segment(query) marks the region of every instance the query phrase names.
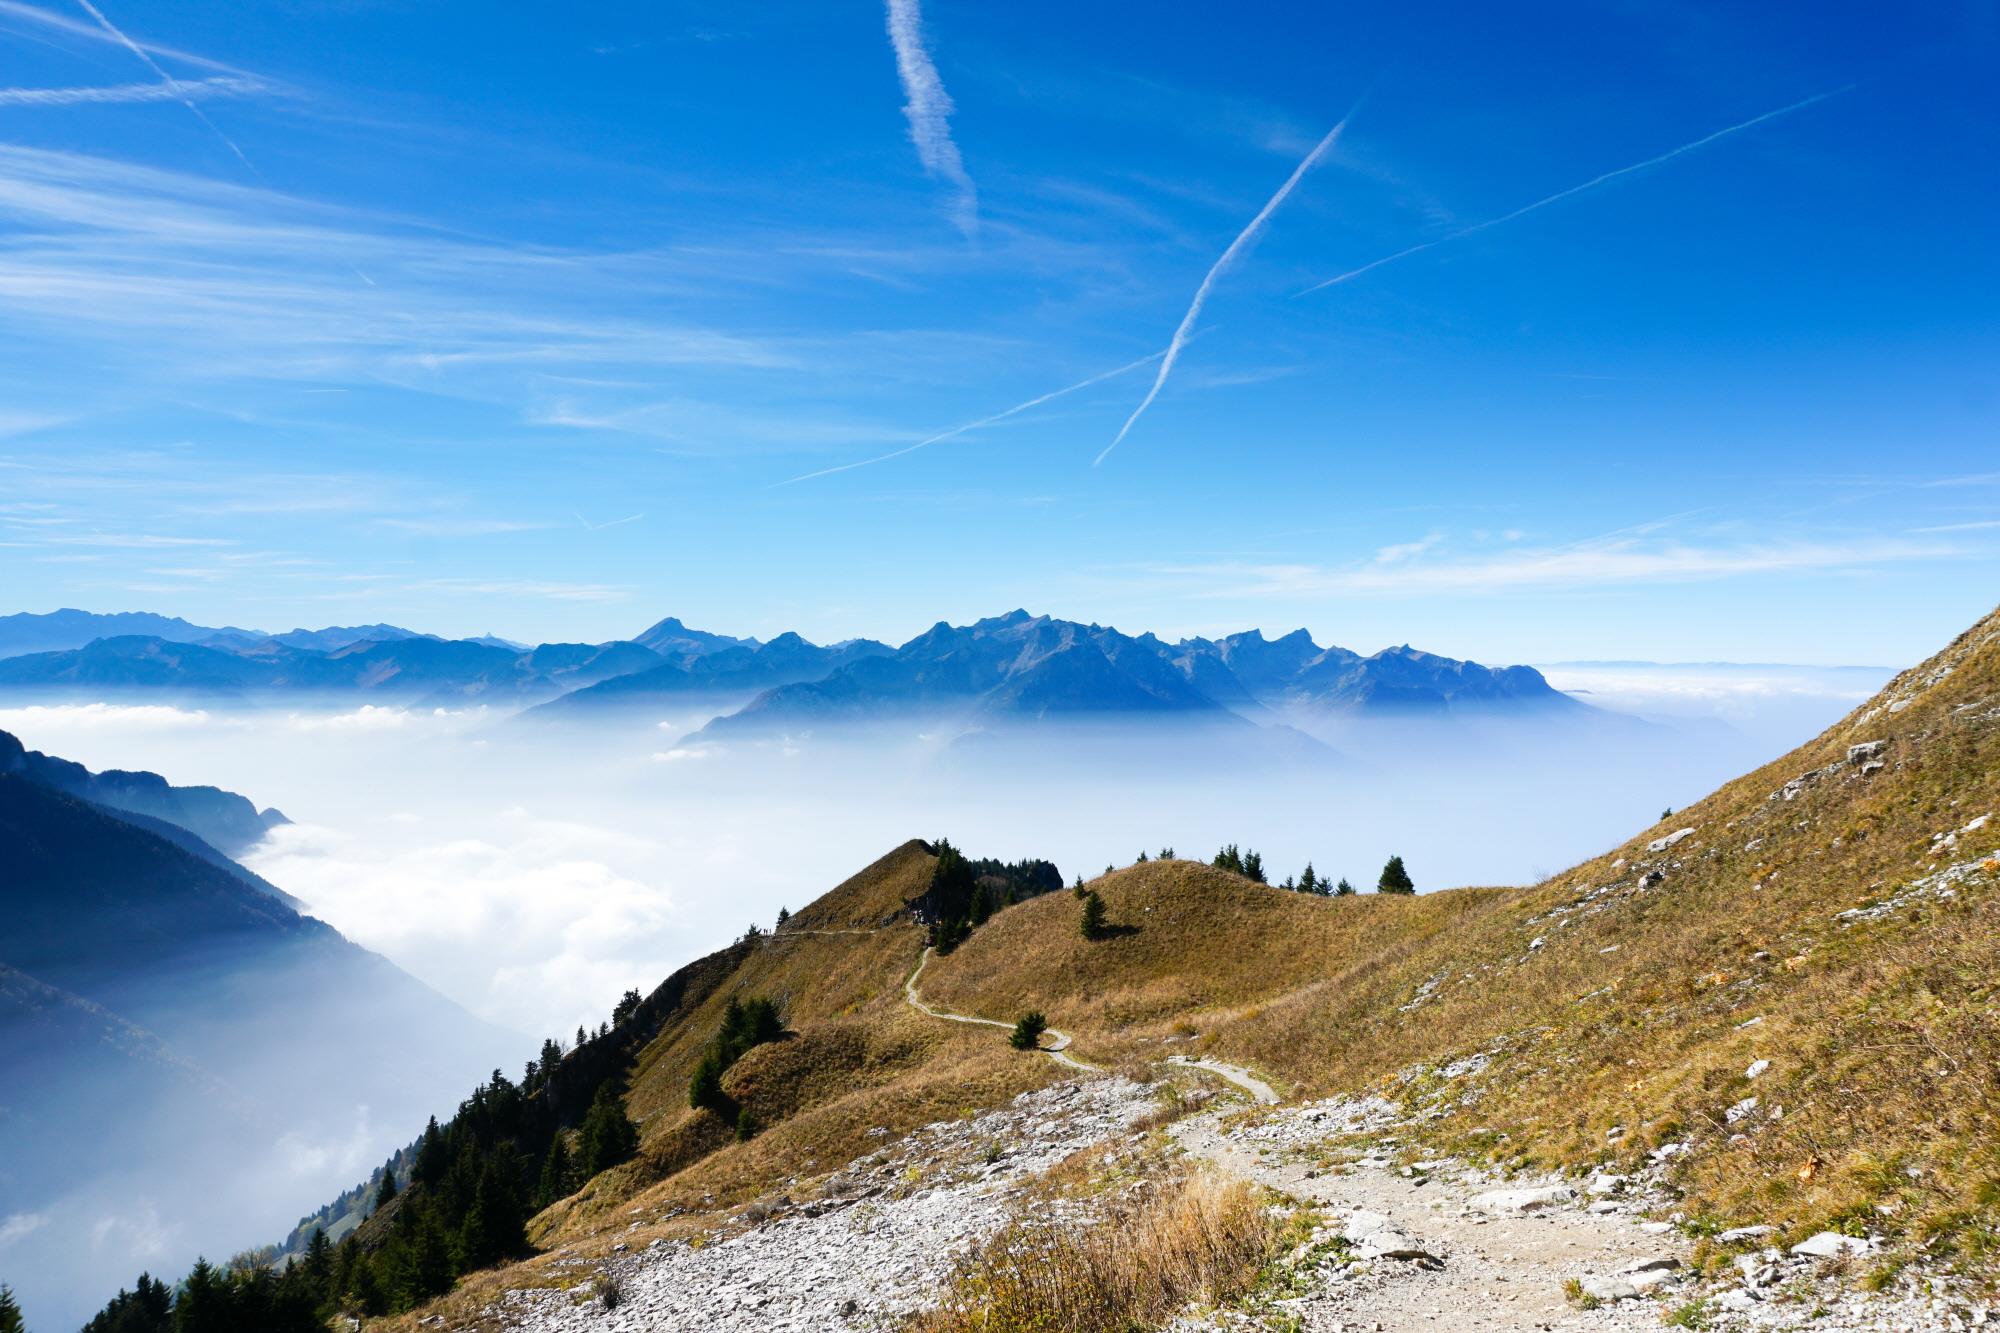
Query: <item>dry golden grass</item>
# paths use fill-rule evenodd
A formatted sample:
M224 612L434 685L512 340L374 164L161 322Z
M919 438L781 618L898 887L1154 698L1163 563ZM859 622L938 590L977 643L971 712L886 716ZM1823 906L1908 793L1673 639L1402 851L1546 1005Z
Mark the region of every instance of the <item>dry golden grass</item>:
M1204 1174L1142 1182L1146 1187L1117 1200L1043 1200L1041 1211L1021 1216L959 1266L936 1308L915 1317L908 1326L912 1333L1114 1333L1155 1326L1189 1303L1220 1304L1248 1291L1277 1250L1279 1226L1249 1185Z
M1719 1221L1898 1230L1979 1259L1997 1247L1989 1226L2000 1198L2000 980L1990 962L2000 923L1993 865L1945 899L1914 902L1879 920L1842 925L1838 912L1889 898L1936 867L1990 854L2000 841L1995 824L1938 853L1932 836L2000 810L2000 617L1990 617L1937 658L1897 679L1884 696L1910 700L1896 713L1875 702L1803 747L1595 860L1533 888L1318 900L1271 890L1187 862L1143 863L1095 881L1113 922L1136 932L1092 943L1078 937L1073 898L1040 899L1006 911L926 974L926 995L968 1013L1043 1008L1086 1057L1121 1059L1193 1048L1253 1066L1307 1094L1375 1090L1444 1112L1426 1130L1438 1143L1520 1164L1636 1163L1642 1151L1671 1140L1691 1145L1678 1170L1693 1212ZM1849 744L1884 740L1886 768L1867 776L1845 760ZM1494 1059L1485 1073L1446 1081L1437 1067L1478 1051ZM1648 854L1645 843L1685 826L1697 833L1664 854ZM1826 770L1789 801L1773 793L1813 770ZM1759 1108L1733 1125L1724 1112L1754 1094ZM1640 865L1666 866L1665 880L1641 891ZM1755 1059L1773 1062L1753 1085L1744 1072Z

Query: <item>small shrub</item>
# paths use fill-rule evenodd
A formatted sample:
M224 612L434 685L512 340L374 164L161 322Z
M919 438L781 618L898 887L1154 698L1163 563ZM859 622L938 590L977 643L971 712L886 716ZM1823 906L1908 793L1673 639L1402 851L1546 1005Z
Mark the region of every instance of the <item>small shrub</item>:
M605 1272L597 1277L594 1284L594 1294L604 1309L611 1310L619 1308L623 1302L624 1296L622 1281L615 1273Z
M1024 1050L1035 1049L1047 1027L1046 1018L1040 1011L1030 1011L1019 1018L1009 1039L1014 1048Z

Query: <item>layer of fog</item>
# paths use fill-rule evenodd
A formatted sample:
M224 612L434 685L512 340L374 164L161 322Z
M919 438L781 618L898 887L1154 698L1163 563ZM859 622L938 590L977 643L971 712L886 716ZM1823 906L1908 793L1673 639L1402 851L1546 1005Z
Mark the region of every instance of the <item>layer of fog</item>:
M1156 733L966 745L911 723L863 745L805 736L714 744L692 739L708 710L650 713L596 725L529 726L498 712L336 704L264 707L103 703L0 708L0 725L34 747L100 767L142 768L235 790L292 817L245 861L330 923L482 1016L519 1033L522 1059L543 1037L602 1021L624 988L650 989L681 964L814 897L907 838L945 836L977 855L1051 858L1067 877L1130 861L1140 850L1206 856L1227 841L1258 849L1277 879L1304 867L1369 888L1389 854L1402 854L1421 887L1530 882L1607 847L1829 724L1869 690L1860 678L1716 670L1588 667L1555 674L1601 704L1626 704L1666 725L1444 727L1425 723L1314 726L1326 751L1267 765ZM117 1284L145 1266L176 1275L198 1249L218 1258L236 1245L277 1238L292 1219L329 1199L419 1129L351 1107L247 1152L223 1215L137 1181L85 1181L54 1209L0 1216L0 1270L64 1237Z
M1540 668L1551 684L1597 706L1683 726L1719 723L1730 728L1747 743L1753 762L1760 762L1803 742L1880 690L1895 673L1890 667L1761 665L1718 663L1670 664L1623 662L1551 664Z

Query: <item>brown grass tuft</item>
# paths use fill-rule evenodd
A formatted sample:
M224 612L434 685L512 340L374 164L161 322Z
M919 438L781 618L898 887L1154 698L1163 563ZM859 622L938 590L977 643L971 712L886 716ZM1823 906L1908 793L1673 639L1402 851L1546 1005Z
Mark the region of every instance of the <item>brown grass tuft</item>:
M962 1264L937 1308L914 1317L909 1333L1015 1333L1059 1329L1072 1333L1119 1333L1130 1328L1155 1326L1191 1302L1221 1303L1248 1292L1276 1251L1279 1225L1248 1185L1205 1175L1172 1179L1127 1201L1085 1216L1056 1206L1042 1215L1021 1218Z

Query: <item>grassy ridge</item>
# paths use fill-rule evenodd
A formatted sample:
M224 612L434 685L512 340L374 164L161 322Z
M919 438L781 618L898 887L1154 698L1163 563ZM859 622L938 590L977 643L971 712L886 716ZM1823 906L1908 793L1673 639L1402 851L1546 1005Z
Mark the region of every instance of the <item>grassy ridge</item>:
M1381 1089L1437 1112L1429 1133L1443 1144L1523 1162L1637 1164L1648 1149L1685 1143L1677 1173L1694 1209L1717 1220L1896 1231L1940 1249L1984 1255L2000 1183L1994 1131L2000 1103L2000 1031L1991 948L2000 935L1995 824L1941 838L2000 808L2000 617L1991 617L1817 739L1602 856L1533 888L1324 900L1275 893L1185 862L1143 863L1097 881L1113 920L1138 932L1094 944L1075 937L1073 901L1039 900L1013 908L936 969L928 990L942 1003L1001 1013L1034 1000L1083 1050L1130 1057L1183 1043L1275 1073L1306 1093ZM1477 1054L1486 1067L1448 1080L1440 1068ZM1695 830L1668 847L1648 847L1684 827ZM1850 746L1880 743L1850 762Z

